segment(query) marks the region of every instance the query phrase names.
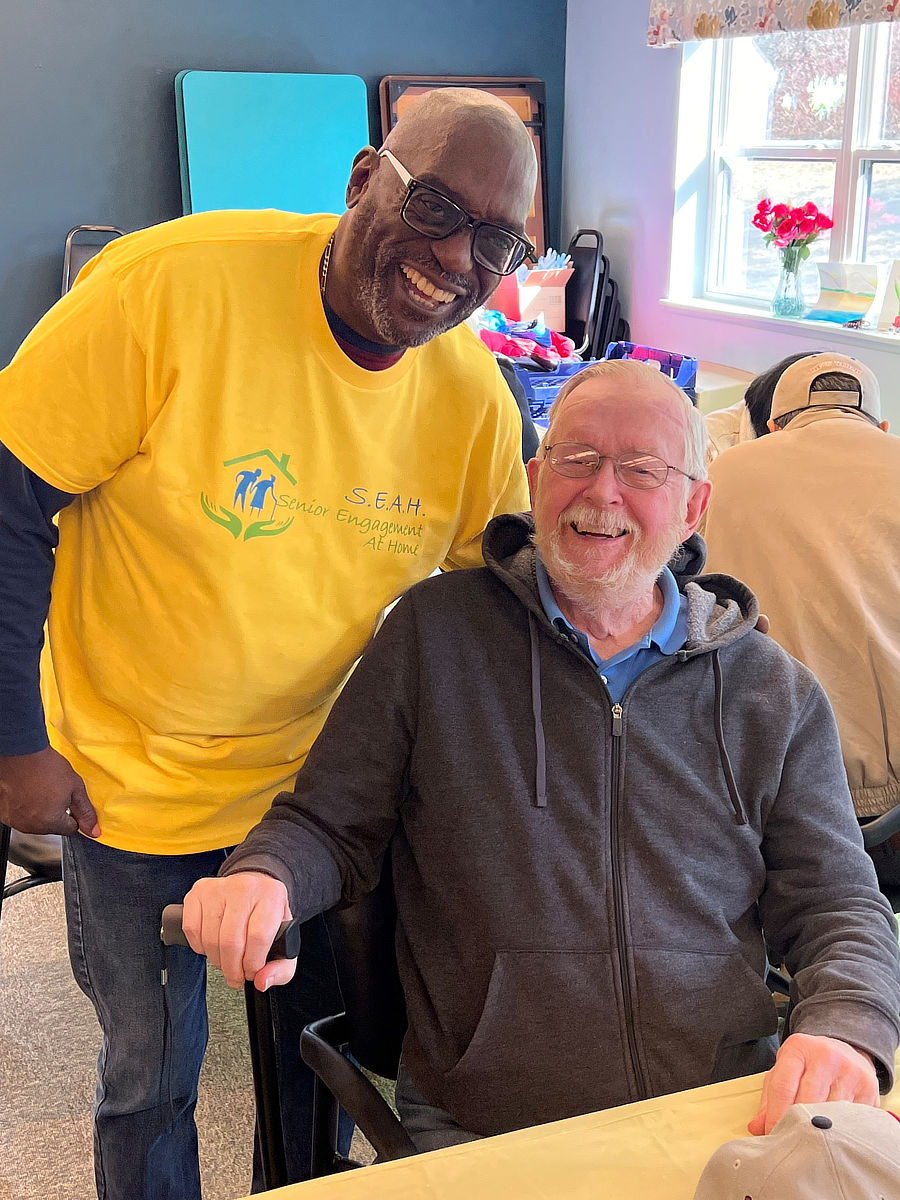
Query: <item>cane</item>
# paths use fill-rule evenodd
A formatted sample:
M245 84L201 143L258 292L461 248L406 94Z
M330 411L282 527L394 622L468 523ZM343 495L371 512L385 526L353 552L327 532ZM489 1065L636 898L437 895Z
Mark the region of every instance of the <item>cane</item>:
M279 1094L274 1028L269 993L257 990L251 981L246 981L244 987L254 1089L264 1184L267 1190L284 1186L288 1183ZM282 923L265 960L297 958L300 950L300 921L293 920ZM164 946L189 945L182 927L183 905L167 905L162 914L161 937ZM165 986L167 971L163 969L163 982Z

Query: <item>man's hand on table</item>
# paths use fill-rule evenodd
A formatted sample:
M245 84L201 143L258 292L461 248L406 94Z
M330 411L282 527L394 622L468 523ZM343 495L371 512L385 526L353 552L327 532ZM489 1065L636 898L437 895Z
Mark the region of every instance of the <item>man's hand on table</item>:
M251 978L258 990L265 991L269 986L287 983L294 975L296 960L279 959L266 964L266 956L283 922L291 919L287 891L283 883L268 875L254 872L243 872L222 879L206 878L199 880L185 897L182 927L191 947L221 969L229 986L237 988Z
M879 1105L879 1089L875 1067L869 1056L844 1042L830 1037L797 1033L789 1036L778 1050L775 1064L765 1076L759 1110L747 1127L751 1134L768 1134L792 1104L847 1100L874 1106Z

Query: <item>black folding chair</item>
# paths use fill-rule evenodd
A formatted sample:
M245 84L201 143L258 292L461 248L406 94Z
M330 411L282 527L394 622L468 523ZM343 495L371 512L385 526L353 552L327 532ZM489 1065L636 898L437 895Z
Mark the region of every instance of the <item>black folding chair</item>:
M76 226L69 231L65 240L61 289L61 295L65 295L70 289L80 269L110 241L117 237L124 235L124 231L111 225L92 225L87 224Z
M313 1133L312 1175L316 1177L361 1165L342 1157L337 1150L338 1115L341 1107L345 1110L376 1151L379 1162L416 1154L415 1147L392 1109L364 1073L364 1069L387 1080L396 1080L402 1043L407 1024L405 1003L397 969L395 948L396 908L390 864L386 859L378 886L357 904L338 907L325 915L346 1012L311 1023L301 1034L301 1056L316 1075Z
M888 842L900 832L900 804L881 816L866 822L861 826L865 847L870 853L886 846ZM888 900L894 912L900 915L900 883L882 879L879 874L879 887ZM873 856L877 873L881 864L880 856L877 852ZM900 866L900 850L895 854L898 866Z
M566 287L566 335L575 342L576 352L580 355L589 354L593 342L599 311L599 289L602 259L603 238L596 229L578 229L572 236L567 251L574 272Z
M607 348L613 339L612 335L620 316L620 310L618 296L619 289L617 284L610 274L608 261L604 255L602 299L601 304L601 310L596 329L592 353L594 357L603 357L606 353Z
M0 824L0 915L5 900L21 892L46 883L62 882L61 839L56 835L40 835L22 834L4 824ZM10 863L24 870L25 874L16 880L6 883L7 868Z
M347 1012L316 1021L300 1034L301 1055L317 1076L314 1091L311 1175L316 1177L362 1166L337 1152L339 1107L343 1107L383 1160L407 1156L417 1152L393 1111L359 1067L393 1080L396 1076L407 1015L397 973L394 945L396 918L392 879L388 868L377 888L358 904L340 907L325 915ZM264 1186L270 1190L288 1183L270 992L261 993L249 981L244 987ZM267 957L295 957L299 951L299 921L285 922ZM182 906L173 904L163 911L161 935L165 945L187 944L181 928ZM359 1066L345 1056L348 1051Z

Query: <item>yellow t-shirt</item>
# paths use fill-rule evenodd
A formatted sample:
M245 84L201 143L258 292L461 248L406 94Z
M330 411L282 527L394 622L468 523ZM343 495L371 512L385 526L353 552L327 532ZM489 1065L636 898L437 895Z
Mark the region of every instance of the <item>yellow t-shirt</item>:
M328 330L319 294L318 263L337 218L269 212L218 212L191 216L117 240L86 266L73 290L38 324L0 378L0 438L37 476L79 498L62 512L43 676L44 700L51 740L84 779L109 846L148 853L188 853L236 844L265 811L275 793L292 782L346 676L375 630L384 607L439 565L468 566L481 562L480 535L492 516L528 506L518 410L489 353L465 326L448 332L378 373L359 368L340 351Z

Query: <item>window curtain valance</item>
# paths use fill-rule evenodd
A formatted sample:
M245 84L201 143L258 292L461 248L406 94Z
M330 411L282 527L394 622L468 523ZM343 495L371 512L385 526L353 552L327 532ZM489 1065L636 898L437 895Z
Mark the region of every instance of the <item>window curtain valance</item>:
M672 46L683 42L799 30L821 30L866 23L900 21L900 0L651 0L647 43L652 46Z

